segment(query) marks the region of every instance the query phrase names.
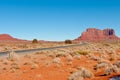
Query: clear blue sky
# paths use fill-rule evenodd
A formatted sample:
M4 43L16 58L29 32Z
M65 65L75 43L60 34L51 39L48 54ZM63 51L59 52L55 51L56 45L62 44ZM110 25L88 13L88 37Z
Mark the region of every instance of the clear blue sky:
M18 38L31 40L34 38L36 38L42 40L53 40L53 41L57 40L57 41L61 40L70 39L74 39L81 35L82 32L86 30L86 28L96 28L100 29L111 28L115 29L117 36L119 36L120 38L120 0L0 0L0 34L6 33L11 35L14 37Z

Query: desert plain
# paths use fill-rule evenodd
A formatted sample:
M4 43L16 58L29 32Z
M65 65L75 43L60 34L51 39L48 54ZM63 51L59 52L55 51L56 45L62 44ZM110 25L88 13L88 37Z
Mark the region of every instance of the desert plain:
M12 51L8 51L8 54L5 55L0 57L0 80L110 80L110 78L116 76L120 75L120 41L118 41L120 40L116 41L104 42L105 41L97 42L86 42L86 44L80 46L76 46L72 47L64 48L49 50L45 50L31 53L27 54L19 54L14 52L14 51L15 50L30 49L46 47L58 46L71 45L71 44L60 43L54 42L50 43L45 43L41 44L41 43L36 44L32 44L29 42L18 42L16 43L8 42L7 45L5 41L5 43L1 43L1 51L6 51L8 47L12 49L14 49ZM12 45L12 47L8 46L11 45ZM24 45L26 46L28 47L24 47Z

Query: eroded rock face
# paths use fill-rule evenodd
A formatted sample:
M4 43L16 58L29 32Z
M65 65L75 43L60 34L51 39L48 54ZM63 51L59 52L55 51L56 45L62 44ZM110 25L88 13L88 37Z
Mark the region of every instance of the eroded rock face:
M115 35L115 31L112 29L107 29L101 30L94 28L89 28L84 32L83 32L81 36L74 40L77 41L94 41L107 40L118 40L119 38Z

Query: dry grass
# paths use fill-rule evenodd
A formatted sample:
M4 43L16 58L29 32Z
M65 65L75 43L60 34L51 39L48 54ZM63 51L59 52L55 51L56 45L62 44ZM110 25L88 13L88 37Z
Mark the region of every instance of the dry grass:
M82 55L88 55L88 53L89 52L80 50L74 53Z
M10 53L9 51L8 60L13 61L17 61L21 58L13 51L11 51Z
M35 69L39 68L38 64L34 63L31 64L31 69Z
M74 58L80 60L81 56L78 54L79 55L74 55Z
M115 63L112 65L116 65L119 69L120 67L120 61Z
M103 68L105 68L109 66L110 64L106 62L102 62L98 64L95 66L96 71L97 70Z
M119 68L118 70L117 66L113 65L111 66L106 68L105 73L105 75L109 75L113 73L114 72L115 73L119 72Z
M62 62L60 58L56 57L57 58L54 58L52 62L57 64L61 64Z
M73 58L69 53L67 56L67 61L70 62L74 59Z
M79 68L81 69L77 71L72 74L71 75L68 79L69 80L84 80L86 78L92 78L93 77L93 73L90 71L84 68Z
M117 62L119 57L117 54L120 53L119 51L113 52L119 48L110 44L109 45L108 47L107 45L103 46L102 44L98 43L94 44L86 45L75 47L62 49L48 50L40 52L37 52L33 54L30 54L24 55L20 58L18 58L22 60L20 60L14 59L16 54L12 53L12 54L10 53L8 58L10 61L2 59L0 61L0 66L3 66L0 68L1 72L7 73L5 72L9 71L12 73L17 74L19 71L24 73L31 74L33 74L29 72L35 72L40 71L41 73L41 68L44 72L46 74L41 74L44 76L48 76L45 72L52 72L54 71L55 73L54 75L56 78L56 72L59 72L60 76L57 74L60 77L68 77L68 74L72 72L74 72L69 76L68 80L91 80L95 80L90 78L94 77L93 76L93 72L95 75L95 78L96 78L96 75L98 75L102 73L104 72L104 74L108 75L119 72L120 64L120 62ZM79 68L81 69L76 69L76 67L81 67ZM86 68L81 68L82 67L86 67ZM35 47L37 46L39 45L35 45ZM99 80L100 79L94 79L97 80ZM97 76L97 78L100 77L98 76ZM60 71L61 68L61 74ZM62 76L63 74L65 76ZM51 78L51 76L48 77ZM29 47L28 44L27 46ZM65 79L60 79L63 80ZM19 55L18 57L20 57ZM95 66L95 68L93 67ZM58 68L59 66L59 70ZM24 71L23 69L24 67ZM53 70L55 69L55 71ZM89 70L87 69L91 69ZM98 71L96 71L97 69ZM107 77L106 75L105 77ZM33 46L32 47L33 49ZM48 71L45 71L46 70ZM77 71L74 71L75 70Z

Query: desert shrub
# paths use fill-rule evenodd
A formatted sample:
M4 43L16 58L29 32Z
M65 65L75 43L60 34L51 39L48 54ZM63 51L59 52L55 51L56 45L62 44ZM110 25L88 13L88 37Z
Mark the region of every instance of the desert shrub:
M72 44L72 41L70 40L65 40L65 44Z
M111 65L113 66L107 67L107 69L105 71L105 75L109 75L113 73L114 72L115 73L119 72L119 70L117 66L115 65Z
M115 60L117 55L113 52L111 53L110 54L110 61L111 61Z
M19 56L13 51L12 51L10 52L9 52L8 56L8 60L13 61L15 61L19 60Z
M53 63L60 64L61 63L61 59L59 58L54 58L53 61Z
M103 59L97 56L93 56L92 58L91 56L91 59L98 62L102 62L103 60Z
M32 43L34 44L38 43L38 40L37 39L33 39Z
M74 58L70 55L68 55L67 58L68 62L71 62L73 59Z
M116 65L119 69L120 67L120 61L115 63L112 65Z
M5 68L4 66L3 70L7 70L6 66Z
M37 52L33 54L37 55L40 54L44 54L44 52Z
M81 56L79 55L75 55L74 58L80 60Z
M81 69L77 71L72 74L71 75L68 79L69 80L84 80L86 78L92 78L93 77L93 73L90 71L84 68L79 68Z
M87 55L88 53L89 52L85 51L80 50L74 53L82 55Z
M17 71L13 68L11 68L10 71L11 73L15 73L13 72Z
M25 62L25 63L22 64L24 65L31 65L33 63L29 62Z
M33 56L27 54L23 56L26 58L31 59L32 57Z
M100 62L102 63L97 64L94 69L97 69L95 70L99 69L104 68L109 66L109 63L105 62Z
M110 44L104 43L103 46L110 46Z
M35 63L32 63L31 65L31 69L35 69L39 68L39 65Z
M2 64L7 65L8 65L8 62L5 62Z
M21 68L17 65L12 65L11 69L19 69Z

